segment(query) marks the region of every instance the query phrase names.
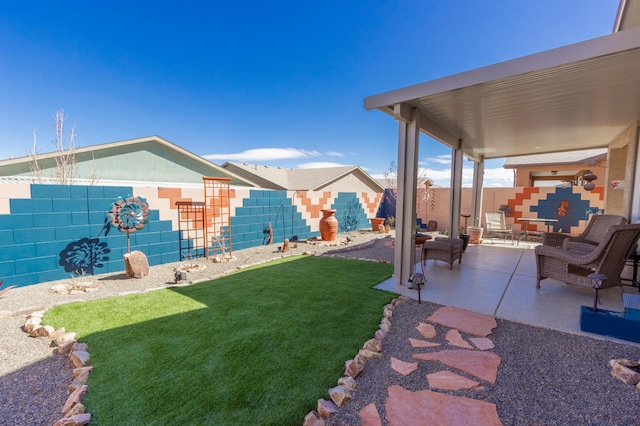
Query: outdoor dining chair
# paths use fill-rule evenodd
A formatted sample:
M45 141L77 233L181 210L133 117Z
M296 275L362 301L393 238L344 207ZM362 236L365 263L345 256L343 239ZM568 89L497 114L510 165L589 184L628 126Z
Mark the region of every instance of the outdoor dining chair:
M486 230L490 235L491 243L493 244L493 233L503 234L503 241L506 242L506 237L510 236L512 245L514 240L513 236L513 232L511 224L507 224L505 215L504 211L499 210L497 211L489 211L485 212L486 226Z

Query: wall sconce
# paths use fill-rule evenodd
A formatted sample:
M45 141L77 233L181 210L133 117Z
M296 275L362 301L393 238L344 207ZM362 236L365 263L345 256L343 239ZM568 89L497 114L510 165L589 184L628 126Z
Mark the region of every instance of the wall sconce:
M597 176L590 171L586 171L588 172L583 175L583 180L586 181L583 186L585 190L590 191L594 189L595 185L592 181L597 179Z

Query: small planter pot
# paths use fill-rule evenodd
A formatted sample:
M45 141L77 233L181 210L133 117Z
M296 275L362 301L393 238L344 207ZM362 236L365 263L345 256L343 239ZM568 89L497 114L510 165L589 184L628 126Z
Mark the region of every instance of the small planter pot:
M462 238L463 244L462 250L463 252L467 249L470 239L470 235L466 234L461 234L460 237L461 240Z
M371 225L374 232L379 232L380 226L380 225L384 225L385 218L370 218Z

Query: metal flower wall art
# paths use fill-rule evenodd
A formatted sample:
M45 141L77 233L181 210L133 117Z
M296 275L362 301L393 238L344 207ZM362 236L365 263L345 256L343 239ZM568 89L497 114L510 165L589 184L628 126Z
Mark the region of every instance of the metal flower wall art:
M119 196L117 201L112 204L108 214L108 216L111 226L115 228L120 232L127 234L127 252L130 252L130 246L129 235L143 228L148 221L149 205L143 197L129 196L125 198Z

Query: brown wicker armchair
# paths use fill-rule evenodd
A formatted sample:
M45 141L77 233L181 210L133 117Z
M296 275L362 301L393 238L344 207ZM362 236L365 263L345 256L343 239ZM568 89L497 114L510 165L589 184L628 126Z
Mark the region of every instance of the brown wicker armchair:
M604 274L607 278L602 284L602 289L622 285L620 276L629 255L635 246L640 234L640 224L629 224L627 225L615 225L610 227L600 243L595 247L589 242L571 242L567 250L551 246L540 245L535 248L537 267L537 275L536 288L540 288L540 280L547 278L552 278L570 284L591 287L591 280L586 276L592 273Z
M572 241L586 243L596 246L602 241L610 227L616 225L622 225L627 223L626 217L615 215L594 215L591 219L583 233L576 237L572 237L568 235L560 233L545 233L542 237L542 244L546 246L550 246L567 249L566 244Z

